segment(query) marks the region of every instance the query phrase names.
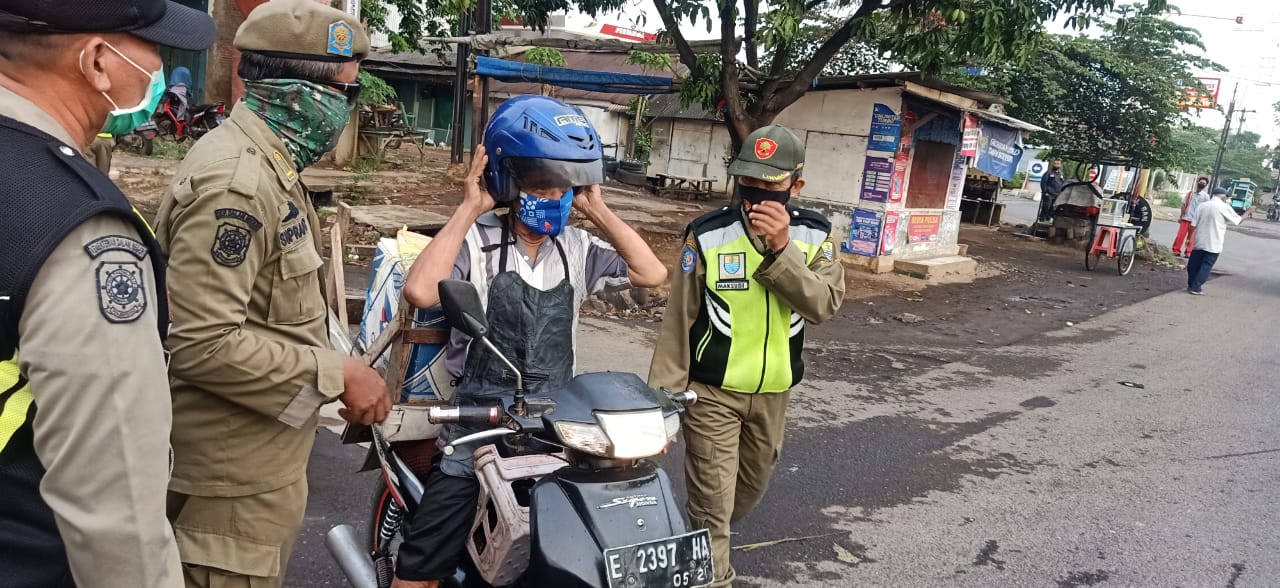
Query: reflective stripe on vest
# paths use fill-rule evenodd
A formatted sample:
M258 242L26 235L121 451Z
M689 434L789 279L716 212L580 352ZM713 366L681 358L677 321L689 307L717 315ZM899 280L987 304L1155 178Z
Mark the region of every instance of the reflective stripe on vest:
M26 422L33 399L29 387L20 374L17 354L10 359L0 363L0 451L4 450L14 435Z
M798 383L805 321L784 302L752 278L765 259L756 249L740 221L695 235L706 264L706 278L702 288L703 300L702 309L690 335L691 353L691 375L696 381L740 392L784 392ZM799 248L808 263L813 263L828 235L825 231L802 225L793 225L790 230L793 245Z

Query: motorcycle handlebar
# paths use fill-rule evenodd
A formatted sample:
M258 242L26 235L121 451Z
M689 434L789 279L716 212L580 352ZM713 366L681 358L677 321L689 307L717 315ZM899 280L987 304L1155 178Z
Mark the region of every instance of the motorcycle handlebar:
M698 395L695 391L690 390L680 393L673 393L667 392L672 401L682 406L686 407L695 404L698 399Z
M500 409L496 406L489 407L469 406L462 407L433 407L428 410L428 421L433 424L456 423L474 425L498 425L500 420Z

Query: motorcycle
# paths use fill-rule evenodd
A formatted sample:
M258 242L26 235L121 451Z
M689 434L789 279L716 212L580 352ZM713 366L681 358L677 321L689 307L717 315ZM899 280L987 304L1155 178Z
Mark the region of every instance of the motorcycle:
M710 584L714 578L709 531L687 529L666 473L649 459L663 453L678 434L683 411L697 400L697 393L654 390L634 374L609 372L581 374L548 397L525 397L524 376L488 339L484 308L473 284L447 279L438 286L446 319L496 355L516 376L515 391L490 405L428 408L428 419L435 424L452 423L495 427L460 438L442 449L446 455L480 440L496 440L475 450L475 471L481 487L479 508L466 541L467 562L444 586L481 587L497 586L621 588L665 587L682 588ZM326 544L353 587L386 588L392 583L401 527L426 497L420 480L375 425L372 445L382 472L367 544L359 545L351 525L337 525L327 535Z
M188 115L184 121L180 114L180 98L172 92L166 91L153 118L160 134L171 137L178 142L190 138L197 140L226 120L225 103L217 102L190 107Z
M1280 199L1274 198L1273 199L1267 211L1267 220L1273 222L1280 221Z

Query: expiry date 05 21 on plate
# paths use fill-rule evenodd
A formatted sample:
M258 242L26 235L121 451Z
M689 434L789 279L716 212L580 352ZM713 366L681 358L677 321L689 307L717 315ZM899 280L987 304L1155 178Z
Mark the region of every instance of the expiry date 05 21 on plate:
M703 586L711 583L714 579L709 533L706 529L679 536L661 539L639 544L606 550L604 554L607 575L610 588L681 588Z

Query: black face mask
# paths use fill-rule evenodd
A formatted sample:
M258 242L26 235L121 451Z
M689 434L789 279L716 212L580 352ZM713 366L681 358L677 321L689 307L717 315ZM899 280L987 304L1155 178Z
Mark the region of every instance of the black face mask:
M791 199L791 190L787 189L774 191L740 184L738 187L739 193L743 200L752 204L753 206L767 201L774 201L785 205Z

